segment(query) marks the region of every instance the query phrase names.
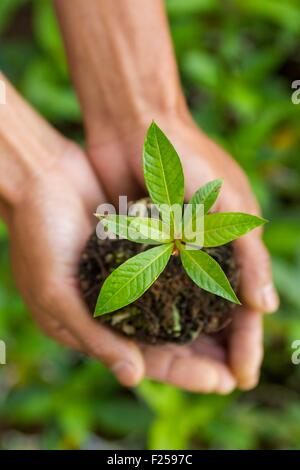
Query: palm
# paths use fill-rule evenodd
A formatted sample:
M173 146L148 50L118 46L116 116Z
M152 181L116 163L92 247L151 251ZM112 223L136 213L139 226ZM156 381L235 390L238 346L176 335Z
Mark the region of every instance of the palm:
M41 280L44 275L44 265L48 267L48 274L53 276L56 282L64 284L70 282L74 284L77 274L79 256L84 244L92 229L92 219L89 215L97 204L102 195L101 191L82 154L76 150L70 159L68 155L50 169L45 177L41 177L30 184L29 190L15 212L13 222L11 242L11 250L17 278L21 278L21 288L26 298L30 290L24 284L24 275L29 272L33 277L27 275L28 282L35 281L37 286L41 284ZM69 171L69 162L76 167L76 176ZM30 251L25 250L29 244L35 248ZM76 188L74 183L76 178Z
M87 216L93 205L101 196L101 192L95 180L91 179L93 175L81 152L75 147L71 146L72 150L67 154L43 176L33 180L21 203L16 207L10 229L11 255L16 282L26 302L39 325L49 335L70 346L82 349L65 323L62 301L63 295L72 302L77 301L76 281L79 256L86 239L91 231L91 222ZM68 168L71 161L73 166L73 172L68 174ZM88 192L84 191L85 186L90 188ZM75 176L77 186L80 190L75 189ZM90 181L88 185L82 183L86 181ZM74 175L74 166L76 170Z

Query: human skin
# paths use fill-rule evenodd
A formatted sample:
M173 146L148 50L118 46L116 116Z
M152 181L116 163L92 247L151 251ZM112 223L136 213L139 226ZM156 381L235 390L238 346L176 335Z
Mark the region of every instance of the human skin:
M92 215L96 206L106 199L84 152L75 144L62 136L50 126L18 95L2 74L0 78L6 85L7 104L0 106L0 216L4 219L9 231L10 251L15 281L36 322L46 334L64 345L83 352L107 365L123 385L136 385L145 375L196 392L229 393L236 385L236 381L227 364L222 343L204 338L188 348L169 346L158 348L138 345L116 334L93 319L82 300L78 284L78 264L82 250L95 225ZM255 350L258 339L256 335L243 345ZM237 322L232 342L239 338ZM254 317L249 314L248 319L250 326Z
M6 86L6 104L0 106L0 215L7 225L9 232L10 253L16 284L37 323L46 334L63 344L92 356L104 363L113 370L121 382L128 386L127 374L119 367L126 358L136 364L136 380L143 376L144 368L143 358L137 346L117 336L94 321L88 313L80 295L77 278L79 257L88 237L93 229L92 213L96 205L104 199L104 194L84 153L76 144L64 138L31 109L10 85L3 75L0 75Z
M141 152L145 132L153 118L174 144L182 160L185 175L187 200L203 183L216 178L225 179L221 194L215 209L225 211L242 211L258 215L260 211L245 174L234 160L195 125L186 105L179 79L162 0L123 0L119 2L109 2L105 0L73 0L71 8L69 0L54 0L65 43L73 79L82 108L86 131L88 156L110 199L116 203L119 195L126 194L131 200L145 193L142 171ZM273 285L269 255L261 239L261 230L257 229L235 243L235 254L241 269L240 295L244 306L237 309L232 327L227 329L226 345L211 345L215 340L202 338L194 346L177 349L175 356L169 355L165 365L165 348L147 348L145 355L149 360L145 374L154 375L161 380L170 381L165 372L175 360L176 354L186 354L186 370L177 367L178 384L186 389L194 381L189 354L196 348L204 361L208 356L207 347L203 348L203 343L209 343L217 357L232 375L231 385L227 376L227 391L233 387L235 381L240 388L249 389L257 383L262 355L262 323L261 312L274 312L278 306L278 297ZM222 387L225 394L226 385Z

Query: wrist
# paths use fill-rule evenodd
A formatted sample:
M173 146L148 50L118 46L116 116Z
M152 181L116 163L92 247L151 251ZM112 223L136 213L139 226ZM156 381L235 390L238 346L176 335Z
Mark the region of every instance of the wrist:
M18 204L23 197L24 193L27 192L31 185L33 180L39 178L41 175L46 173L49 168L56 160L53 154L49 154L45 148L38 145L38 143L30 140L26 141L23 138L17 139L15 135L13 141L9 140L4 140L0 131L0 136L2 151L0 167L0 199L2 203L6 207L8 211L13 210L14 206Z
M79 99L84 119L88 144L99 145L121 139L135 130L146 128L152 119L163 120L165 115L170 116L187 112L181 87L163 0L145 1L142 7L140 0L124 0L120 2L108 2L104 0L92 0L88 2L80 0L74 0L71 7L69 0L56 0L55 3L65 43L73 80Z
M84 116L86 132L87 145L89 149L104 146L107 144L117 142L121 145L129 140L133 140L135 136L142 135L144 136L145 132L152 120L162 124L166 123L167 126L177 128L182 125L190 125L193 121L190 113L187 107L184 97L180 91L172 97L165 96L164 99L156 102L152 101L151 104L145 97L135 96L136 103L131 103L124 110L118 109L108 117L99 112L97 117L89 115Z
M32 179L39 177L40 173L45 173L49 167L55 162L58 157L61 148L64 144L64 139L37 115L33 110L18 94L5 78L2 74L0 78L5 84L6 90L6 103L0 106L0 149L1 153L0 164L0 215L6 219L13 210L15 205L21 200L24 193L30 186Z

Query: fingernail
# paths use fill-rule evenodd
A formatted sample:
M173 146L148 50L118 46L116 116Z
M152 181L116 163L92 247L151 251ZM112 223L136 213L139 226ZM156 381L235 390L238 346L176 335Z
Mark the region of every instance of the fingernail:
M135 385L139 382L138 372L134 364L128 361L120 361L113 366L111 370L116 376L122 385L130 387Z
M279 306L279 298L277 293L272 282L268 284L262 289L262 294L261 294L264 307L264 309L267 313L271 313L277 310Z
M259 377L260 376L256 375L252 377L244 380L239 383L239 387L240 389L245 391L250 390L254 388L258 385L259 379Z
M221 394L228 394L232 392L236 386L236 382L234 378L228 374L224 374L221 378L220 380L220 384L217 391Z
M218 372L214 370L212 366L208 365L208 366L203 368L203 375L205 378L205 385L203 385L202 391L205 393L215 393L217 390L218 385L219 381L219 376ZM203 379L201 376L201 381L203 381Z

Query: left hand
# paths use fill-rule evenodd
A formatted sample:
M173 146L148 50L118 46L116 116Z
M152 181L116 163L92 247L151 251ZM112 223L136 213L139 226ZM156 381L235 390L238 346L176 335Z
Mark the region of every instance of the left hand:
M74 143L60 137L63 141L62 150L45 170L41 167L22 184L22 195L9 211L7 222L9 230L10 250L14 276L18 288L38 325L43 332L60 343L93 357L108 366L123 385L132 386L138 383L144 376L144 362L142 354L137 345L112 331L93 319L82 298L78 280L78 273L80 256L90 235L95 228L95 219L92 215L98 204L105 201L103 192L83 151ZM51 145L52 132L48 130L46 143ZM37 131L41 128L37 122ZM49 162L53 155L48 155Z

